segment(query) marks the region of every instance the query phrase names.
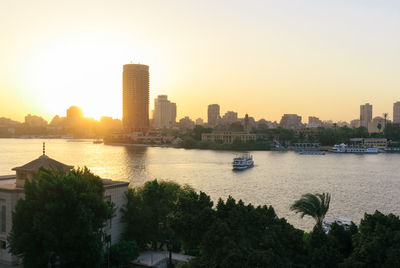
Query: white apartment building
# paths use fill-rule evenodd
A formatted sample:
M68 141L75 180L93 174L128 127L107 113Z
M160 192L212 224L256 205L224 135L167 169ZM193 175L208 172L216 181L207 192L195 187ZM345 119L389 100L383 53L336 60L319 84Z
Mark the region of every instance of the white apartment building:
M177 109L176 104L169 101L167 95L159 95L154 101L154 115L153 113L154 127L157 128L171 128L175 125L176 121L176 117Z

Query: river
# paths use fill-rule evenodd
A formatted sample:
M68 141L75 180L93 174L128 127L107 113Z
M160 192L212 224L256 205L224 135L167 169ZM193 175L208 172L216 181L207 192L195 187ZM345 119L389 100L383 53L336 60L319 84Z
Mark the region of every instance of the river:
M348 217L359 223L365 212L372 213L376 210L386 213L400 214L400 154L356 155L352 154L300 155L294 152L251 151L255 162L254 168L239 172L232 171L231 162L236 153L229 151L221 151L116 145L93 144L92 140L36 139L0 139L0 175L14 174L11 168L22 165L42 155L42 142L46 142L46 155L64 163L81 167L86 166L99 176L116 180L129 181L133 187L143 185L147 180L158 179L169 180L184 184L188 184L198 191L205 191L215 202L220 197L225 199L230 195L239 200L256 205L272 205L279 217L284 217L295 227L310 231L314 223L308 216L303 219L289 210L290 205L304 193L330 192L332 196L330 208L326 218Z

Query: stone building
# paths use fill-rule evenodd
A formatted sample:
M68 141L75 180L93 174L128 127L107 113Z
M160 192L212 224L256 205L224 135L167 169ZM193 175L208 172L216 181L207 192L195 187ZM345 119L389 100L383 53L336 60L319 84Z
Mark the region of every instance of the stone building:
M24 165L11 169L17 172L15 175L0 176L0 213L1 217L0 222L0 263L11 265L17 264L19 261L17 257L10 254L7 248L7 237L12 227L12 213L19 198L24 198L24 185L26 180L33 180L39 169L41 167L48 169L55 169L67 172L74 166L66 165L51 158L43 153L40 157ZM106 179L102 179L105 189L104 198L108 201L114 203L116 210L116 214L110 221L105 228L105 233L110 239L111 244L114 244L120 240L120 237L124 227L122 220L122 214L120 209L125 203L125 193L127 193L129 182L117 181Z

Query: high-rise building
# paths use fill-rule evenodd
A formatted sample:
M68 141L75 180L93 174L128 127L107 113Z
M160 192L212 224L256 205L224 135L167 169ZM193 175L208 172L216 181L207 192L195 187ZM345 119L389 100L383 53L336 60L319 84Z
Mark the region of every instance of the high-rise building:
M393 105L393 123L400 123L400 101L399 101L395 103Z
M217 125L218 121L220 118L220 106L217 104L212 104L208 105L208 124L210 127L214 127Z
M153 113L154 127L157 128L170 128L174 126L176 122L176 104L169 101L167 95L159 95L154 101L154 115Z
M367 128L368 128L368 124L372 119L372 110L373 106L368 103L364 104L366 105L360 105L360 126Z
M122 117L124 131L129 133L132 132L147 132L149 128L149 66L140 64L127 64L123 66L123 119Z

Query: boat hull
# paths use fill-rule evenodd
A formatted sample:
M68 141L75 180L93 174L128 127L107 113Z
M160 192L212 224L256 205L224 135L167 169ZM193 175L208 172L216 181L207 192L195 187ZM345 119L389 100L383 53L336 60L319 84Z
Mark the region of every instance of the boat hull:
M250 164L252 165L240 166L233 166L233 170L242 171L240 170L245 170L254 166L254 164Z

